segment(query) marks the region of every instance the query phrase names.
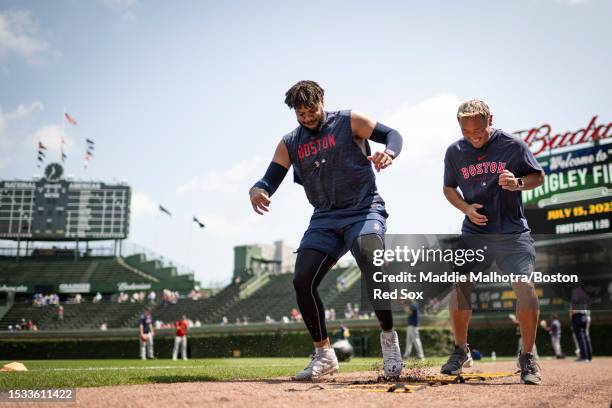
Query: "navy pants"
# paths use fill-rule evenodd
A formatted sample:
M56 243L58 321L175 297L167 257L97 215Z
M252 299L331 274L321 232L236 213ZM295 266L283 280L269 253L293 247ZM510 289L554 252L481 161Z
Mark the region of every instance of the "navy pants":
M587 315L584 313L574 313L572 316L572 327L577 340L580 352L580 359L587 360L592 360L592 347L590 337L586 329L587 327Z

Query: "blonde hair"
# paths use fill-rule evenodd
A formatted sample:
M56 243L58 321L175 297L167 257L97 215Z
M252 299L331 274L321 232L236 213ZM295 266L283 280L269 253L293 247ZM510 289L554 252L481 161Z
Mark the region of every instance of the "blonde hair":
M487 104L483 101L474 99L464 102L459 106L457 114L457 119L468 117L482 116L487 123L488 123L490 115L490 110Z

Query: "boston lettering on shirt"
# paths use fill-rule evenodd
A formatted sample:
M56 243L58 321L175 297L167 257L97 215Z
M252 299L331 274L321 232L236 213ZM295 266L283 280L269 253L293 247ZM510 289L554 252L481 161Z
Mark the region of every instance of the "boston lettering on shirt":
M462 233L521 233L530 231L524 214L524 210L520 191L510 191L502 189L498 184L499 176L505 169L513 173L515 177L523 177L532 173L541 172L542 168L533 155L524 141L499 129L492 129L489 141L482 148L477 149L464 139L459 140L450 145L446 152L445 159L444 185L453 188L459 187L467 204L477 203L484 206L477 211L488 218L487 226L478 226L465 217L462 228Z
M345 226L352 216L360 219L369 218L386 218L387 214L384 208L384 202L378 193L372 164L367 158L370 153L369 141L358 139L353 135L350 118L350 111L325 112L324 122L318 131L311 131L301 125L282 138L287 148L294 170L295 181L303 185L306 195L314 210L310 227L341 228L340 224L334 224L334 219Z

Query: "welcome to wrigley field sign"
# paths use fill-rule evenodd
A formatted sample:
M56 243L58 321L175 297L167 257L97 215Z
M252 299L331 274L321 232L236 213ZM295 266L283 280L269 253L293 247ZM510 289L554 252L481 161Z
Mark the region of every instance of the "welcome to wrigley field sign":
M542 186L532 190L521 192L528 221L533 233L538 234L558 234L603 233L612 231L611 225L612 217L612 122L600 123L595 115L585 128L556 134L548 123L540 127L514 132L526 142L546 172L545 180Z

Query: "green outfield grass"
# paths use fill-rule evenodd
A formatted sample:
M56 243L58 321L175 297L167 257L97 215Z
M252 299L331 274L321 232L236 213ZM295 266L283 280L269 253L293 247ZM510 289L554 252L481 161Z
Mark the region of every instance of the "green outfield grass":
M29 372L0 372L0 390L106 386L132 384L189 382L202 381L218 381L244 379L265 379L293 375L308 364L308 358L245 358L233 359L220 358L216 359L199 359L184 361L175 361L164 359L141 361L143 360L37 360L23 361ZM340 372L375 371L381 368L382 358L354 358L349 362L340 363ZM439 365L445 358L432 358L415 364L419 366ZM0 361L1 366L10 361Z

